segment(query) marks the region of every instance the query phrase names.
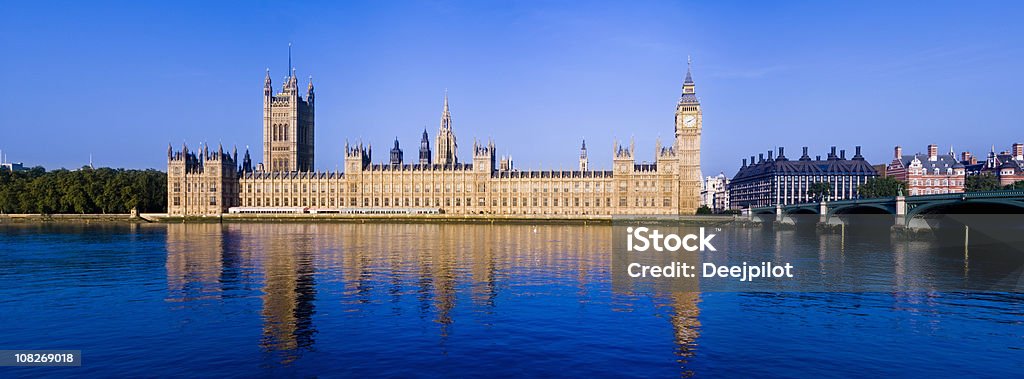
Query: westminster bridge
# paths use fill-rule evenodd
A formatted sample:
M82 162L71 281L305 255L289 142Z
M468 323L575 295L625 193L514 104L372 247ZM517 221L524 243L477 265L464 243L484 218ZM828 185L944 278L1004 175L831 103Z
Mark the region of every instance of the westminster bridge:
M892 215L893 228L921 229L933 227L928 220L940 215L959 214L995 214L1024 215L1024 190L995 191L959 193L848 200L751 208L749 214L750 220L757 222L778 222L784 224L794 224L810 220L827 225L844 225L855 215Z

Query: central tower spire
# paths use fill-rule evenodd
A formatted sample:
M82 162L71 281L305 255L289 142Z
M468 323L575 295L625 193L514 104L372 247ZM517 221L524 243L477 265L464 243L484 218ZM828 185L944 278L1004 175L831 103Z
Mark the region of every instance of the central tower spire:
M458 163L457 152L457 144L455 135L453 130L448 100L447 90L446 88L444 97L443 108L438 134L436 142L437 146L436 151L436 163L443 165L450 166Z

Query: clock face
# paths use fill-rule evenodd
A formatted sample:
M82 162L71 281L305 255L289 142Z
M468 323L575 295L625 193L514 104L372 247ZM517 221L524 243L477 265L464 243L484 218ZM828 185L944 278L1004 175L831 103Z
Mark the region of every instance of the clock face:
M686 127L695 127L696 117L691 115L688 115L684 117L684 123Z

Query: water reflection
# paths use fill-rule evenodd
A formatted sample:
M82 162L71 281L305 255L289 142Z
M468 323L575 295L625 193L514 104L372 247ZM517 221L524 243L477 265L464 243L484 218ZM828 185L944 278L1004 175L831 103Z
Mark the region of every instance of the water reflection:
M615 356L613 343L623 343L637 349L665 338L674 344L672 363L682 376L695 376L707 345L702 340L706 325L722 324L721 317L734 317L744 323L759 322L723 312L720 302L717 315L708 317L708 300L700 293L611 293L612 227L564 226L397 224L284 224L167 224L167 300L187 311L231 300L253 300L260 336L250 342L266 353L269 366L289 366L321 350L338 350L337 344L351 345L353 356L379 359L397 366L413 363L386 361L393 355L416 353L420 362L440 362L473 345L473 358L499 345L508 350L506 356L520 357L538 351L558 350L564 359L629 359ZM813 229L727 228L721 231L720 261L741 261L756 257L797 262L822 291L829 291L834 280L865 288L880 284L898 290L879 297L856 294L788 293L738 296L736 315L747 311L778 323L818 312L833 316L886 310L928 315L950 309L949 300L930 292L943 289L937 285L1006 273L1006 268L985 264L982 252L964 256L962 247L941 245L929 240L900 239L861 233L821 233ZM628 337L635 326L623 320L648 324L640 329L654 332L638 342ZM931 333L942 328L931 318L909 326ZM640 359L652 361L668 358L649 351ZM661 317L643 317L653 302Z
M169 289L168 301L188 302L232 297L251 288L253 284L261 285L261 301L262 337L258 344L268 353L277 353L276 360L282 364L289 364L301 355L302 350L313 349L316 331L314 323L316 292L314 257L316 253L310 238L301 238L309 234L309 225L291 225L285 228L268 225L248 225L244 228L225 227L219 224L177 224L167 226L167 281Z
M437 325L436 336L442 348L465 312L493 315L503 296L547 296L554 286L572 285L579 304L590 302L594 285L607 281L611 235L606 229L583 226L447 225L425 224L175 224L167 225L167 274L169 302L197 303L235 296L246 296L248 290L257 289L261 304L262 337L258 346L275 355L278 363L287 365L316 347L318 303L336 300L344 315L367 313L374 305L389 303L390 316L401 317L411 308L404 306L412 298L417 318ZM680 356L687 357L696 337L698 294L668 295L673 314L671 321L680 346Z

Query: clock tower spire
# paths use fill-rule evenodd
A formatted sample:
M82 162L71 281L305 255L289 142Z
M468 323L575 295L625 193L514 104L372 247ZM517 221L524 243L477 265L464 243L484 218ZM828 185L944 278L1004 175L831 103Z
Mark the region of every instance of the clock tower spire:
M699 206L700 198L701 180L700 159L702 124L702 112L700 103L695 93L695 84L692 78L692 61L688 56L687 63L687 72L683 83L681 96L677 104L675 115L675 137L676 150L679 155L679 214L694 214Z

